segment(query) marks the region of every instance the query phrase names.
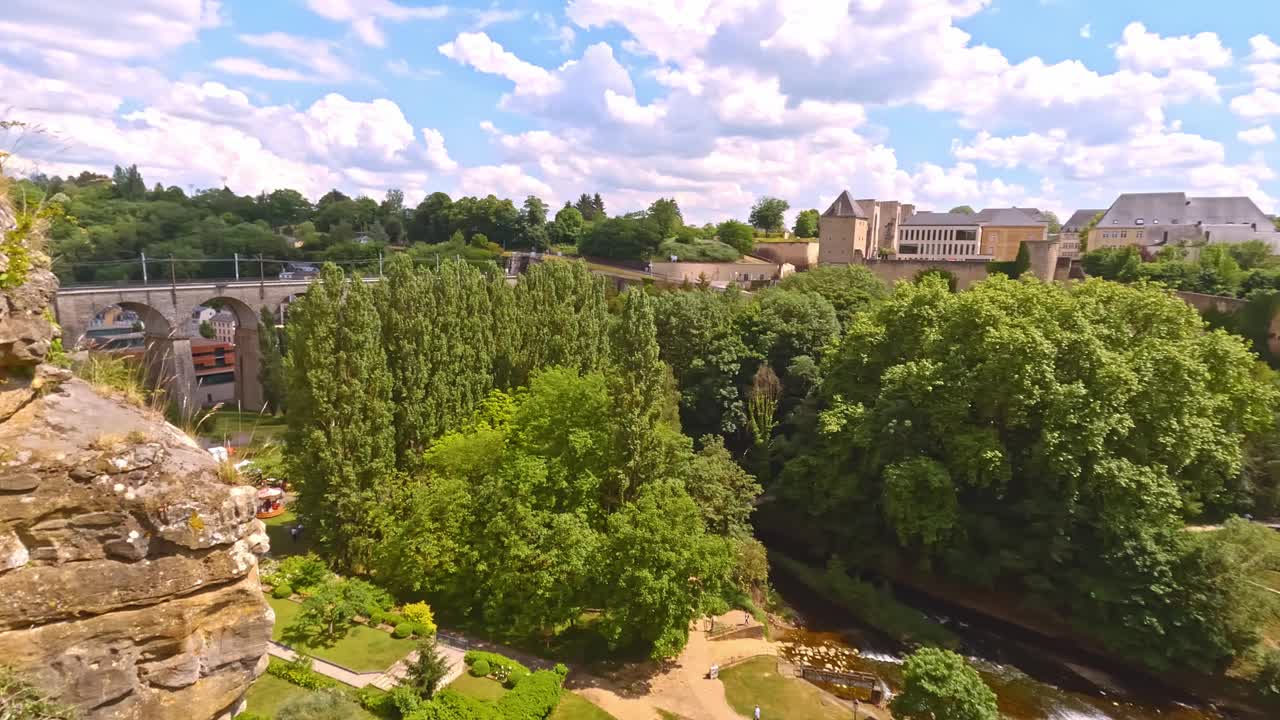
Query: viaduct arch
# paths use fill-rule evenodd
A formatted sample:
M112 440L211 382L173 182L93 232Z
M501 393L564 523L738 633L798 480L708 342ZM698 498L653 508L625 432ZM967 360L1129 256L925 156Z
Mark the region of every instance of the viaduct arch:
M190 413L200 406L189 331L190 312L199 304L217 300L236 316L236 396L244 409L259 409L263 404L263 392L258 378L260 362L258 339L260 330L259 308L266 306L274 313L293 296L307 292L309 280L300 279L284 281L220 282L175 284L164 286L77 287L58 290L53 303L56 319L61 327L64 347L73 348L87 334L90 322L99 312L113 305L136 312L144 326L146 375L151 386L164 388L169 397L183 412Z

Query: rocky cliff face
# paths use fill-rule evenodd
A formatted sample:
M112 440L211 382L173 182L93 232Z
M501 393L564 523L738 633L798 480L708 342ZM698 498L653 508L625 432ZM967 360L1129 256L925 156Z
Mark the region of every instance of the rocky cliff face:
M223 484L211 456L153 411L102 395L64 371L42 364L54 331L43 317L56 282L37 253L23 285L0 296L0 662L14 667L62 701L82 707L85 719L196 720L229 716L252 680L266 667L266 647L274 618L258 587L256 554L266 550L267 539L255 511L254 489ZM12 226L6 209L0 206L0 229Z

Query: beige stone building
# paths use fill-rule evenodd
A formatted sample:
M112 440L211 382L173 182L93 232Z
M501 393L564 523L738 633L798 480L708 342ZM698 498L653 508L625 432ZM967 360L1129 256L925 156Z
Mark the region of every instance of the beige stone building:
M1082 230L1098 215L1105 213L1105 209L1083 209L1077 211L1062 225L1059 236L1060 244L1060 253L1063 257L1076 258L1080 256L1084 247L1086 238L1081 237Z
M1163 193L1130 193L1120 195L1107 211L1089 237L1089 249L1135 245L1145 247L1160 247L1173 244L1194 242L1229 243L1260 239L1270 243L1274 249L1280 249L1280 236L1269 218L1248 197L1190 197L1181 192Z
M903 221L914 213L914 206L893 201L877 201L873 199L853 200L848 191L843 191L819 219L819 245L818 262L844 264L859 262L878 256L882 249L891 250L897 248L899 229Z
M1005 262L1015 260L1022 243L1048 240L1048 222L1041 219L1040 211L1033 208L995 208L981 210L975 216L981 227L983 254L991 256L994 261Z
M780 264L790 264L798 270L804 270L816 265L819 260L819 243L815 240L799 240L784 242L764 242L757 240L753 251L754 255Z
M654 261L649 264L649 272L672 283L698 283L703 279L718 287L736 285L744 288L768 283L780 278L785 270L793 270L790 265L783 265L761 258L748 255L731 262L676 262Z
M1032 208L989 208L975 214L916 212L914 205L893 201L855 200L844 190L819 219L819 263L853 264L889 254L904 260L1010 261L1016 258L1021 243L1047 240L1048 226L1039 210Z

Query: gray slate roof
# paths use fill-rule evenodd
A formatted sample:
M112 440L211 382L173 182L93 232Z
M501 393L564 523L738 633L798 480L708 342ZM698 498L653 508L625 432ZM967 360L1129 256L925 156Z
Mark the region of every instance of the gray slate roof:
M1092 218L1101 213L1105 213L1106 209L1082 209L1075 212L1062 226L1063 231L1074 232L1082 228L1090 222Z
M1269 219L1249 197L1194 197L1189 199L1189 214L1204 224L1256 224L1261 229L1268 229Z
M976 213L977 220L983 224L1002 226L1047 225L1047 221L1043 220L1041 211L1034 208L1018 208L988 208Z
M840 192L840 194L830 207L822 215L832 217L848 217L869 218L870 215L859 203L852 199L847 190Z
M914 214L903 222L902 226L978 226L982 221L975 215L956 213L918 212Z
M1166 193L1132 193L1119 195L1100 223L1099 227L1115 225L1124 226L1135 226L1140 218L1143 225L1168 224L1192 225L1197 223L1208 224L1257 224L1261 230L1267 223L1267 218L1251 199L1244 197L1188 197L1182 192Z

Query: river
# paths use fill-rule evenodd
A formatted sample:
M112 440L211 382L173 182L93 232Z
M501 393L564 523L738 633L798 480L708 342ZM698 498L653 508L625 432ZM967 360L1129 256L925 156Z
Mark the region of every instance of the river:
M1122 677L1090 665L1070 650L1041 648L976 617L959 620L954 610L928 606L921 598L902 598L941 622L962 638L961 650L997 694L1001 716L1015 720L1228 720L1229 716L1196 704L1194 700L1135 676ZM778 569L770 575L781 598L800 615L800 627L778 639L792 646L782 654L792 660L801 654L826 658L828 666L873 673L884 679L895 692L901 687L902 646L863 626L843 610L814 595L808 588Z

